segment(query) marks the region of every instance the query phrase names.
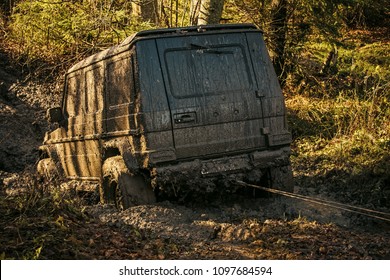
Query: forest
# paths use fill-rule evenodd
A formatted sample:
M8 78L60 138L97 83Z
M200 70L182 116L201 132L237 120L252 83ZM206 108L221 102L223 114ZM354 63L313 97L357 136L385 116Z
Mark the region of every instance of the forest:
M0 0L0 259L390 259L390 4L388 0ZM263 31L269 52L286 100L289 128L293 137L291 159L296 193L372 210L377 214L368 216L283 197L268 197L252 210L248 201L223 203L216 205L184 205L166 201L153 205L144 205L118 212L109 205L96 204L96 193L81 186L79 182L70 182L62 179L44 180L35 173L39 147L49 126L45 118L46 109L60 105L65 72L75 63L93 54L119 43L132 34L142 30L212 24L228 24L251 23Z

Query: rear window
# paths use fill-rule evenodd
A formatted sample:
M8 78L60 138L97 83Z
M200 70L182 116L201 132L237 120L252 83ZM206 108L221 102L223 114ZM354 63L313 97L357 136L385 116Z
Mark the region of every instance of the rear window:
M191 48L170 49L165 52L165 59L170 87L172 94L175 98L184 98L195 97L205 95L216 95L245 90L249 90L252 86L249 69L248 61L246 58L242 45L210 46L191 45Z

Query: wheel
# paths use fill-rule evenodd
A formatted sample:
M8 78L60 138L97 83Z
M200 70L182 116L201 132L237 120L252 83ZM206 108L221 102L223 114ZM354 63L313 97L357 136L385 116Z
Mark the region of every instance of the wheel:
M131 174L126 166L125 162L121 156L115 156L106 160L103 165L103 188L105 201L114 202L118 210L123 210L136 205L150 204L156 201L154 192L151 186L142 174Z

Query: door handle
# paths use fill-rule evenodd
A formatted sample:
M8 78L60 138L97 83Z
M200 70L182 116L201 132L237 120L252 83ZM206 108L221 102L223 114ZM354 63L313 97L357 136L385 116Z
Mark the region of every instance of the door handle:
M176 114L175 113L174 120L175 124L188 123L195 122L196 120L196 113L194 112L188 112L190 113Z

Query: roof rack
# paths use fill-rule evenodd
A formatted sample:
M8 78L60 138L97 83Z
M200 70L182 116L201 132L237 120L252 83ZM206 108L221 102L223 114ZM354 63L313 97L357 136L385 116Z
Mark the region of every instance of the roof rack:
M204 25L184 27L170 28L150 30L141 31L137 33L137 37L144 37L168 34L177 34L194 33L198 33L212 31L228 30L249 29L257 29L255 25L251 24L218 24L216 25Z

